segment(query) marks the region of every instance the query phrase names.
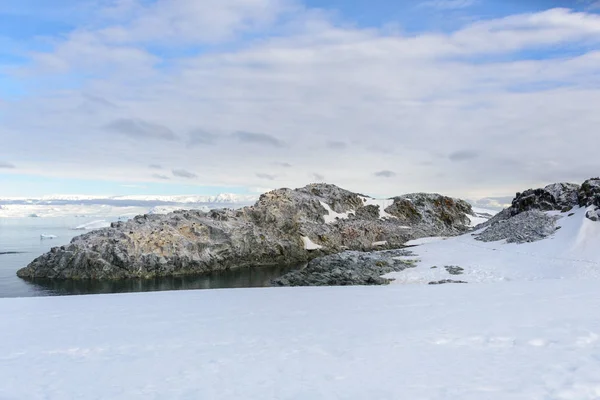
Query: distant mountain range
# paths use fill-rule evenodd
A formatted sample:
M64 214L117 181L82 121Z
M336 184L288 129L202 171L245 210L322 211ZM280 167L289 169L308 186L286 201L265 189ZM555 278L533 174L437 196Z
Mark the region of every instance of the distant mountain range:
M175 195L171 196L159 195L145 195L111 196L73 195L50 195L37 198L15 197L0 198L0 205L15 205L19 204L24 205L70 205L74 204L91 205L143 206L169 205L186 204L249 204L253 203L258 199L259 195L242 195L227 193L215 195Z

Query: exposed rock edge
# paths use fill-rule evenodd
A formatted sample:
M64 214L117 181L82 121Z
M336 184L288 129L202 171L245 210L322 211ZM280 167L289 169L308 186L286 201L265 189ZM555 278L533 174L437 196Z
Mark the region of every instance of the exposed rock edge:
M112 223L111 227L84 234L73 239L69 245L53 248L16 273L22 278L80 279L117 279L135 277L150 277L194 274L240 267L302 263L318 257L347 250L364 251L399 248L408 240L429 236L453 236L469 231L469 215L474 215L468 202L436 194L409 194L388 199L384 211L373 199L327 184L312 184L299 189L279 189L263 194L254 205L237 210L221 209L208 212L196 211L179 211L164 215L140 215L127 222Z

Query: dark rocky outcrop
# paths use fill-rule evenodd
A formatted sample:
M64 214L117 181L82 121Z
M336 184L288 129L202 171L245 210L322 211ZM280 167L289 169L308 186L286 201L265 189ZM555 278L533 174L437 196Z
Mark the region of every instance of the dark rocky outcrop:
M591 207L586 213L586 218L594 222L600 221L600 178L594 178L586 181L582 184L580 189L578 193L578 201L580 206L585 207Z
M517 193L509 209L512 215L532 210L546 211L557 210L563 210L570 209L578 204L578 193L580 186L575 184L567 183L557 183L549 185L542 189L530 189L522 193Z
M510 207L504 210L486 222L476 227L476 229L486 228L483 232L476 235L476 239L484 241L493 241L505 239L509 242L519 243L530 242L540 240L553 234L557 228L556 222L560 217L546 215L544 211L559 211L563 213L568 213L576 207L591 208L586 213L586 217L592 221L600 221L600 178L594 178L585 181L582 185L567 183L560 183L552 184L540 189L530 189L516 195Z
M554 216L550 216L541 211L535 209L520 213L508 219L498 221L492 224L484 231L476 236L476 239L486 242L505 240L509 243L519 243L532 242L543 239L553 234L557 230L556 222L559 217Z
M600 179L591 179L580 185L565 183L552 184L540 189L530 189L521 193L517 193L510 207L504 210L488 221L474 228L479 232L474 233L476 239L487 242L492 241L505 240L510 243L518 243L531 242L543 239L555 233L558 228L557 222L560 216L555 214L575 215L569 212L577 207L589 207L586 216L593 221L600 221L600 210L598 206L600 199ZM343 285L358 284L365 285L390 283L389 279L380 276L384 274L405 269L416 265L409 260L398 258L404 255L400 253L395 256L388 251L366 253L346 252L339 254L321 257L311 261L305 269L289 273L274 281L275 285L286 286ZM397 197L385 211L395 217L398 222L411 226L424 226L440 228L467 223L461 219L472 212L461 203L454 204L452 199L420 194ZM460 266L444 266L446 272L451 275L462 275L464 271ZM377 219L376 209L367 211L366 207L359 211L366 219ZM452 283L467 283L461 280L443 279L428 283L434 285ZM553 210L556 213L545 213Z
M600 178L594 178L585 181L581 186L578 192L578 202L580 206L585 207L593 206L600 207Z
M391 272L399 271L417 266L409 260L397 259L395 258L413 255L408 250L390 250L383 251L366 253L353 251L348 251L315 259L309 262L306 268L291 272L272 281L274 286L335 286L358 285L381 285L386 284L391 281L381 276Z
M452 236L468 231L470 207L466 202L435 194L413 194L394 198L384 211L365 196L326 184L313 184L299 189L279 189L263 194L254 205L237 210L223 209L206 212L198 211L179 211L165 215L143 215L126 222L113 223L111 227L88 233L73 239L69 245L54 248L19 271L18 276L26 278L85 279L115 279L131 277L150 277L201 273L210 271L249 266L302 263L319 256L350 250L368 251L374 248L397 248L409 240L426 236Z
M468 283L469 282L459 280L445 279L437 281L432 281L427 284L432 285L438 285L455 283L462 284Z

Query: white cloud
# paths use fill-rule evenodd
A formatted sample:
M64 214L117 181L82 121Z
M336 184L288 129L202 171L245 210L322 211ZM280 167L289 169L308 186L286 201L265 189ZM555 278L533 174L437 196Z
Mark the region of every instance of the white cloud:
M104 15L117 20L127 19L118 24L108 25L97 32L106 41L116 43L175 43L179 45L186 42L196 44L204 42L209 43L232 39L236 34L257 30L274 22L281 13L297 8L285 0L230 0L220 1L198 0L159 0L145 4L128 0L120 0L112 7L105 11Z
M121 39L102 28L75 31L63 40L56 38L53 52L34 55L34 65L28 69L28 80L44 82L36 96L0 103L0 112L8 116L0 131L0 137L20 171L71 176L160 181L170 177L152 172L147 165L157 163L170 172L185 164L201 184L261 187L270 177L269 186L297 187L314 180L325 180L359 191L384 196L413 191L435 191L474 198L505 195L532 185L561 180L580 180L600 170L595 144L600 117L595 108L600 100L600 16L559 9L476 22L452 33L405 36L383 30L354 28L331 23L323 14L301 9L286 26L276 18L289 4L264 0L249 0L237 7L242 0L223 0L214 9L225 16L209 33L192 32L206 17L196 5L206 2L160 2L150 7L127 1L111 11L112 24L125 32ZM229 33L264 29L261 41L238 41L236 46L172 58L150 51L142 44L157 38L144 26L157 17L166 29L160 45L178 48L171 40L206 42L233 39ZM118 141L102 128L113 121L152 121L150 132L154 137L180 133L191 140L140 140L139 131ZM552 59L511 59L514 53L584 43L589 52ZM58 72L88 77L75 86L52 80ZM372 171L396 171L383 187ZM188 175L175 173L170 181L190 183ZM277 24L279 35L270 37L268 24ZM332 151L330 143L348 144L343 151ZM495 55L494 63L483 57Z
M2 161L0 161L0 169L12 169L16 168L14 164L8 162Z

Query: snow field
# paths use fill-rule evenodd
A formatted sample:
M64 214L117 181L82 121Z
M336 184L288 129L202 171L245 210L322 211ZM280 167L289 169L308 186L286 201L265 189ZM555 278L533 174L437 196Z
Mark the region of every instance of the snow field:
M600 398L600 303L597 281L573 280L469 285L250 289L142 293L134 294L11 299L0 300L3 328L0 332L0 399L314 399L543 400L590 400Z

